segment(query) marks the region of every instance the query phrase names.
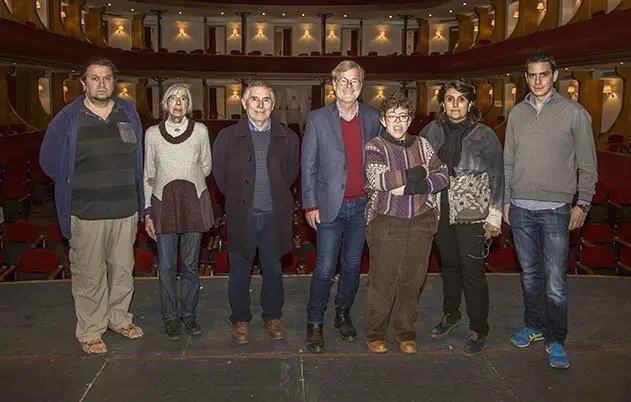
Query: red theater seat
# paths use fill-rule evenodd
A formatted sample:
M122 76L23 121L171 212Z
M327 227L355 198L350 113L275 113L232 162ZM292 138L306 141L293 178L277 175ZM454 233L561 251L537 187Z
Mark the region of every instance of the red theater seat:
M139 274L149 276L156 276L157 266L155 262L155 256L150 250L146 249L142 249L136 248L134 251L134 274Z
M492 272L505 271L512 271L514 272L519 271L520 267L518 257L515 248L500 248L502 249L493 250L489 253L488 257L488 261L485 265L488 270Z

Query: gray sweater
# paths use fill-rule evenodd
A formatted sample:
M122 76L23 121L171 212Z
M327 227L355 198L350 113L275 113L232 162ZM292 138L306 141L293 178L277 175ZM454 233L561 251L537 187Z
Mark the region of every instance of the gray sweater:
M590 203L594 193L597 179L597 160L590 116L580 104L567 99L555 92L539 112L527 99L514 106L508 117L504 150L505 192L504 202L508 203L512 199L524 199L570 203L577 192L579 200Z

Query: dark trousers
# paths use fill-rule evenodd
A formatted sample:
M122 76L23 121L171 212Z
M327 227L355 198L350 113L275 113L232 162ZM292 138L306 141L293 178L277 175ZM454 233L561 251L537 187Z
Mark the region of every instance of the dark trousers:
M367 226L367 239L370 251L370 268L366 307L365 338L367 342L386 339L387 329L391 314L393 315L393 327L396 340L400 342L405 341L416 340L415 325L419 295L427 274L428 262L431 251L433 237L437 228L437 217L435 212L430 210L424 214L413 218L401 218L379 215Z
M158 271L161 301L161 314L163 322L176 318L195 319L200 287L199 272L199 263L200 245L203 233L198 232L189 232L178 234L157 234ZM182 261L179 300L177 289L177 266L178 242Z
M230 319L233 324L239 322L250 322L252 318L250 310L250 280L253 261L258 247L259 253L259 259L262 271L262 283L260 299L263 311L262 316L264 321L281 318L284 299L284 291L282 277L280 248L277 233L275 217L273 213L265 213L261 214L253 214L251 222L251 237L253 241L252 248L246 256L233 252L229 253L230 268L229 275L229 299L232 312Z
M532 211L511 205L509 215L516 249L522 271L521 275L525 312L525 325L530 328L542 331L546 344L555 343L564 344L568 329L568 291L566 279L567 262L569 245L569 233L570 205L551 210Z
M310 292L307 310L307 316L308 323L321 324L327 307L333 277L337 269L338 257L341 245L342 252L341 265L342 271L338 282L335 303L336 307L347 308L352 307L359 284L362 254L365 243L365 231L366 225L365 212L366 202L365 198L343 201L337 217L333 222L326 223L322 222L317 227L317 256L315 269L312 275L310 286Z
M465 296L468 316L470 320L470 329L482 334L488 334L489 330L488 320L489 310L489 292L485 272L483 250L485 244L483 223L469 224L449 224L449 217L448 206L444 204L441 207L441 214L436 241L439 250L443 284L443 312L459 318L463 290Z

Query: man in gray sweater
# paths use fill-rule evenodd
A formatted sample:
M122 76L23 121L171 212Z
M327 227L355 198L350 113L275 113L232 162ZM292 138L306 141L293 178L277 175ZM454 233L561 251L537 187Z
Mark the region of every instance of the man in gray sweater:
M504 220L511 226L522 271L522 283L525 311L525 327L511 338L511 345L522 348L544 339L551 367L564 369L569 367L569 359L564 349L567 330L568 293L566 279L569 232L582 226L589 210L597 179L597 162L590 116L581 105L563 97L553 88L558 76L554 59L540 50L526 61L526 77L530 92L523 101L513 108L508 118L504 154L505 175ZM571 203L578 192L578 203L572 208Z

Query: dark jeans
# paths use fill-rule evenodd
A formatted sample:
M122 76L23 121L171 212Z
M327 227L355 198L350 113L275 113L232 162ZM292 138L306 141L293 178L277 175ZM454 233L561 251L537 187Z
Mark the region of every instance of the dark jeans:
M233 252L229 253L230 268L229 275L229 299L232 312L230 319L233 324L240 322L250 322L252 318L250 307L250 281L253 262L258 246L259 254L259 259L262 271L261 303L263 312L262 316L264 321L281 318L284 299L284 293L281 266L281 257L274 213L264 213L262 214L253 214L251 221L251 231L253 243L250 253L246 256Z
M329 223L320 223L317 227L317 256L315 269L311 279L309 300L307 310L307 317L308 323L321 324L327 307L333 277L337 269L339 250L342 249L341 266L342 271L339 279L335 303L336 307L347 308L352 307L359 283L362 253L365 243L365 233L366 221L365 217L366 197L358 199L343 201L338 215L334 221Z
M461 317L460 308L463 290L465 297L468 317L470 321L469 328L481 334L488 334L489 330L488 318L489 312L489 293L482 252L484 247L484 229L482 223L468 224L449 224L448 205L444 204L441 207L441 214L436 241L439 250L443 284L443 312L454 317Z
M567 335L568 323L568 290L566 280L567 263L569 244L569 231L570 205L551 210L532 211L511 205L509 215L516 248L522 272L521 274L525 312L525 325L535 330L542 330L546 344L555 343L564 343Z
M158 272L161 301L161 314L163 322L176 318L191 319L196 319L196 310L198 302L200 285L198 264L199 264L200 245L203 233L198 232L189 232L178 234L157 234ZM180 297L178 300L177 285L177 268L178 242L182 263L180 277Z
M365 338L367 342L386 339L388 324L392 313L395 339L400 342L416 340L415 322L417 315L418 299L426 276L433 238L437 228L437 215L431 210L422 215L411 218L401 218L383 215L378 215L367 227L367 239L370 250L370 267L366 309Z

